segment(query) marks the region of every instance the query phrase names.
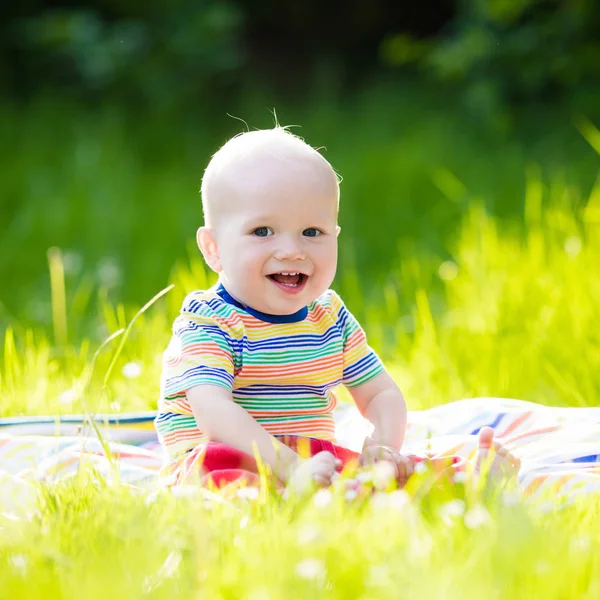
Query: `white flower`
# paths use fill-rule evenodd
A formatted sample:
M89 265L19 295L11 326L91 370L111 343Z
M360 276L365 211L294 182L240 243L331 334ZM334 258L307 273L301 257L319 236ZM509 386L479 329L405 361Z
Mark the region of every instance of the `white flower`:
M46 323L50 323L50 304L42 300L36 299L35 298L28 302L27 310L29 315L34 319L40 322Z
M414 472L417 474L423 474L427 472L428 470L428 466L426 462L427 461L420 461L414 465Z
M248 524L249 522L249 517L246 515L245 515L241 518L239 526L240 529L244 529Z
M372 476L371 472L367 471L362 471L356 475L355 479L360 482L362 483L366 483L372 481Z
M514 492L504 492L502 495L502 504L505 506L514 506L518 504L520 499L519 495Z
M83 265L83 259L80 253L74 250L65 250L62 257L64 271L66 275L76 275L80 272Z
M448 518L458 517L462 516L465 512L465 502L460 499L455 499L446 503L440 507L439 511L442 516Z
M458 271L458 266L452 261L445 261L439 266L438 270L438 274L441 279L445 281L450 281L456 278Z
M298 531L298 543L301 545L306 545L314 543L319 537L320 533L319 529L315 525L311 524L306 524L301 527Z
M405 508L410 505L411 498L407 492L403 490L395 490L388 495L388 500L389 507L398 510L406 509Z
M178 485L172 487L171 490L172 495L177 498L188 498L197 499L202 495L199 487L191 485Z
M135 362L129 362L123 366L122 371L122 375L129 379L134 379L140 376L142 372L142 367L139 363Z
M486 523L490 521L490 517L489 513L485 507L479 504L468 510L464 516L464 520L465 524L468 528L473 529L477 528Z
M58 398L59 403L65 405L69 405L73 404L78 397L78 392L74 389L68 389L61 393Z
M330 491L326 489L321 489L316 492L313 497L313 502L318 508L323 508L331 503L332 499L332 495Z
M251 486L244 486L246 487L241 487L237 490L236 495L239 499L255 500L259 497L259 492L258 488Z
M376 487L380 489L388 487L396 479L396 466L392 463L388 461L380 461L375 464L372 470L373 482Z
M116 259L111 257L106 257L101 259L97 268L97 276L103 288L112 288L118 285L121 280L121 269Z
M565 240L564 247L566 254L571 258L575 258L580 252L582 248L582 242L580 238L576 236L571 236Z
M316 558L308 558L297 563L295 571L299 577L310 580L321 579L326 575L326 571L324 563L320 560Z
M389 507L389 496L391 495L383 492L376 492L371 498L370 503L371 507L377 510L384 509Z
M350 489L345 492L345 498L348 502L352 501L358 497L358 493L356 489Z
M29 560L27 556L21 554L17 554L9 557L8 562L11 568L20 573L18 574L24 575L27 570Z
M569 545L571 552L575 552L584 553L588 552L592 544L590 536L580 536L570 539Z
M465 471L456 471L454 475L454 481L457 483L464 483L468 480L469 474Z

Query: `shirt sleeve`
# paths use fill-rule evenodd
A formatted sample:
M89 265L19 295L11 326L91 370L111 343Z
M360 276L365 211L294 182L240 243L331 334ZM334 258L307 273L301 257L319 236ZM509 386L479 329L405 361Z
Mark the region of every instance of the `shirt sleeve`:
M183 313L176 320L173 326L173 335L169 345L163 356L162 391L163 397L179 394L197 385L217 385L232 391L234 378L234 357L231 344L231 339L226 330L214 317Z
M337 318L342 334L343 340L343 384L349 388L356 387L368 381L385 370L383 363L374 350L368 345L366 335L363 329L338 296L335 300L338 305Z

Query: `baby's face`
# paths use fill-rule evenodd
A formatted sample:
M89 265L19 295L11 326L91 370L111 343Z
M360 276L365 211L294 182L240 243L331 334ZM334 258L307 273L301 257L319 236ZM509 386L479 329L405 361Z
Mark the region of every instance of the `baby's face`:
M224 211L213 231L218 250L220 279L233 297L256 310L275 315L292 314L310 303L330 287L336 271L337 257L337 212L338 190L335 174L323 168L311 168L307 165L259 165L240 175L239 185L232 185L222 207Z

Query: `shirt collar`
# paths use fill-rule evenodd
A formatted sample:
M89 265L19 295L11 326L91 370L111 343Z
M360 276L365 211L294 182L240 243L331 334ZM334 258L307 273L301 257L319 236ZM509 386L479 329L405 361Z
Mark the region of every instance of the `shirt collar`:
M216 292L224 301L245 311L259 320L270 323L294 323L302 321L305 319L308 313L308 307L305 306L295 313L287 315L274 315L261 312L243 304L232 297L225 288L223 284L219 283L217 287Z

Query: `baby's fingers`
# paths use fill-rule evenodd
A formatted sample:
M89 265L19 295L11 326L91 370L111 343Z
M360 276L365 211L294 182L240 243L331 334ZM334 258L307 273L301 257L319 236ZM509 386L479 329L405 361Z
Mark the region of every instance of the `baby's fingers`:
M397 469L399 479L402 480L408 479L414 472L414 466L412 462L409 457L399 454L395 458L395 462Z
M320 487L325 487L330 486L332 482L335 475L337 475L337 472L335 468L329 468L326 466L321 466L314 469L312 475L313 482Z
M318 465L326 465L326 466L334 469L341 466L341 461L334 456L331 452L326 451L322 451L314 455L310 460L315 466Z
M394 458L393 462L396 468L396 478L397 482L400 487L404 487L408 480L414 473L414 466L410 458L403 455L398 454Z
M337 470L341 465L341 461L332 454L325 451L317 454L311 459L312 467L312 479L315 484L321 487L325 487L331 485L333 476L336 474Z
M312 481L318 487L329 487L332 483L332 475L329 475L321 473L314 473Z

